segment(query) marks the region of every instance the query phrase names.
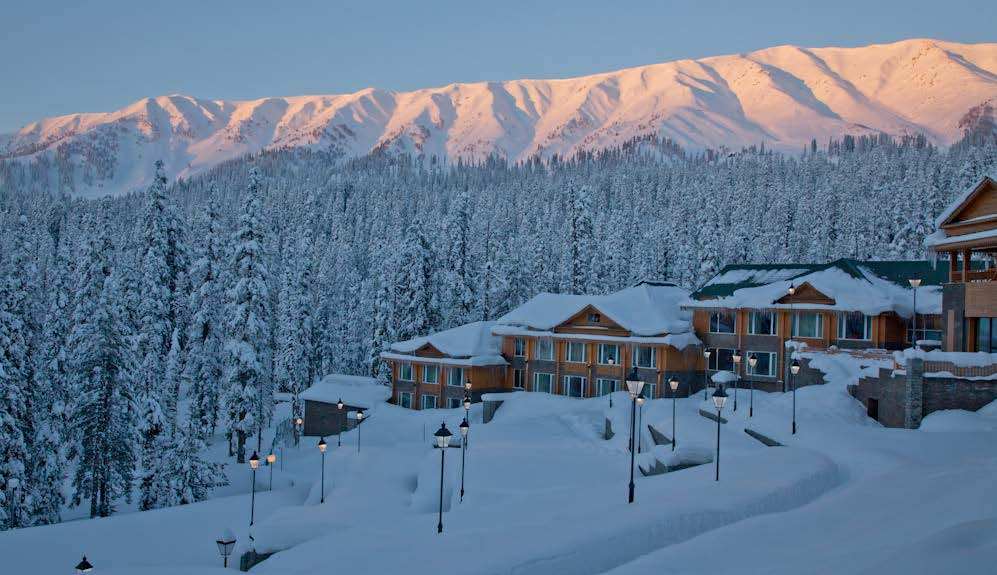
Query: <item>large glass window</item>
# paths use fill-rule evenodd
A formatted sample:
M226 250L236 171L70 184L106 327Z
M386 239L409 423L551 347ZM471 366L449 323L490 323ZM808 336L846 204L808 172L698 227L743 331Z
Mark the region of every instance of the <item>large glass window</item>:
M907 343L912 345L915 341L926 340L942 342L942 316L937 314L925 315L918 314L916 334L914 330L913 320L908 320L907 331ZM965 325L969 325L968 321Z
M870 340L872 331L872 317L858 312L841 313L838 317L838 338L849 340Z
M584 397L585 393L586 378L580 376L566 375L563 379L564 388L563 389L564 395L571 397Z
M656 387L656 383L645 383L642 392L645 398L649 400L657 397Z
M750 312L749 333L755 335L776 335L776 324L774 312L768 311Z
M775 376L776 365L777 361L775 352L759 352L749 351L746 357L750 358L753 354L756 360L756 365L752 368L749 361L747 364L747 373L752 375L765 376Z
M579 342L568 342L565 352L566 354L566 361L577 363L585 363L586 359L586 344Z
M439 384L439 367L435 365L424 365L423 368L423 382L429 384Z
M514 355L517 357L525 357L526 353L526 340L522 338L515 338L514 343Z
M711 312L709 329L710 333L735 333L736 317L735 312L731 310L720 310Z
M997 353L997 318L977 318L977 351L989 353Z
M793 337L816 338L821 338L823 334L822 317L819 313L813 312L798 312L793 317Z
M553 375L549 373L534 373L533 391L536 392L552 393L552 389Z
M437 396L433 395L422 395L422 409L435 409L437 406Z
M409 382L413 381L413 369L411 363L406 362L399 364L399 380Z
M657 350L654 346L635 346L633 353L633 364L640 368L656 368L657 366L656 360Z
M514 388L521 389L525 388L525 371L516 369L518 370L514 370L514 379L513 384Z
M536 339L535 346L536 355L535 360L554 361L554 347L553 340L544 338L545 339Z
M598 362L603 365L616 364L620 364L619 351L619 346L614 344L599 344L598 351Z
M399 406L406 408L412 408L412 392L401 392L399 395Z
M733 349L712 349L710 354L708 369L715 371L734 371L733 354Z
M447 404L449 409L454 409L462 407L462 402L461 398L453 397L449 397L447 400Z
M619 381L614 379L601 379L597 379L597 393L601 396L617 391L619 388Z
M447 375L447 382L448 386L462 387L464 383L464 372L463 368L457 367L449 367Z

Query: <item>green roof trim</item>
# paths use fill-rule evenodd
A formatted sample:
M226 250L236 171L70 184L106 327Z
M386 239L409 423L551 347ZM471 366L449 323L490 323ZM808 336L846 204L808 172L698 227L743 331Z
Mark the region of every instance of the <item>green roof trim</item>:
M885 261L842 258L824 264L805 263L759 264L734 264L726 266L700 289L691 294L691 298L695 300L717 299L730 296L737 290L765 285L779 281L789 281L816 272L831 268L837 268L854 277L863 278L862 267L876 276L903 287L907 287L909 278L920 278L923 285L941 285L949 281L949 267L943 263L936 264L927 260ZM749 279L733 283L710 283L726 273L737 270L778 271L783 269L787 273L766 281L753 281Z

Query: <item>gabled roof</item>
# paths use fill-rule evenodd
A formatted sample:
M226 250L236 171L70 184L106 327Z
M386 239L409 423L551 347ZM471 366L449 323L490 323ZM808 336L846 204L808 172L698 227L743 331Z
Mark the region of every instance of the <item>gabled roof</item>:
M496 356L501 354L501 338L494 336L491 332L494 322L479 321L459 326L432 334L392 344L390 347L391 351L407 354L411 354L428 345L450 358L468 359L483 356Z
M595 308L624 329L636 336L648 337L669 334L691 332L690 315L680 307L688 297L688 291L667 282L643 281L636 285L607 295L585 295L541 293L495 321L499 326L514 326L542 331L552 330L572 318L588 306Z
M985 176L979 183L969 188L960 194L936 219L935 223L938 228L953 222L961 210L975 199L975 197L987 189L992 189L997 188L997 185L991 177Z
M918 313L941 313L941 285L948 280L948 269L928 261L866 261L850 259L840 259L824 264L754 264L726 266L721 272L692 295L691 307L740 308L763 309L787 308L793 304L780 302L790 286L807 284L834 302L805 304L807 308L861 311L870 315L891 311L907 317L911 313L913 294L908 282L909 278L921 278L922 284L918 291Z

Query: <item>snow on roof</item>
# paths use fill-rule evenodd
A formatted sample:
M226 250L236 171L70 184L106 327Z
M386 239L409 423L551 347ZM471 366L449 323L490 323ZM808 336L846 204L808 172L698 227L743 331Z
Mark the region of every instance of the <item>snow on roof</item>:
M300 396L302 400L315 401L325 403L337 403L341 398L345 404L353 407L370 408L389 399L391 394L390 388L380 383L375 378L340 374L331 374L302 392Z
M988 184L993 185L994 181L989 176L985 176L981 181L971 186L965 190L943 210L941 214L936 218L935 223L936 227L939 227L948 219L980 188Z
M484 356L501 356L501 338L494 336L491 331L495 322L478 321L428 335L392 344L390 350L403 354L410 354L428 344L432 346L442 353L451 358L465 358L469 359Z
M983 239L997 238L997 229L993 229L962 235L947 236L943 230L938 230L926 236L924 241L924 245L929 248L942 247L944 246Z
M584 295L541 293L497 320L496 324L522 327L536 330L549 331L560 325L590 305L636 336L656 336L666 334L691 332L690 314L680 307L687 299L689 294L687 290L666 282L642 282L637 285L606 295Z
M859 311L870 316L891 311L905 317L911 316L913 305L913 292L903 277L921 277L923 282L917 293L917 312L921 314L941 314L941 293L942 273L934 269L929 262L867 262L852 260L839 260L813 267L813 271L807 271L808 265L787 264L785 275L766 270L762 277L782 277L767 284L757 285L751 282L736 284L727 284L724 276L757 278L758 274L734 274L738 266L730 266L693 296L716 296L711 299L696 300L689 307L725 308L776 309L791 308L789 303L775 303L786 294L790 285L800 286L805 283L834 300L835 304L793 304L795 308ZM800 270L804 272L792 276L788 270Z

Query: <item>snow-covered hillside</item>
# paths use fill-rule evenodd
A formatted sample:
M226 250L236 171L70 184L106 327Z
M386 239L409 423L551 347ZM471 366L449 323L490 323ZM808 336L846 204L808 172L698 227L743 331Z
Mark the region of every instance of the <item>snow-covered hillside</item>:
M72 161L79 176L76 193L93 195L128 191L148 184L155 159L164 159L170 177L187 177L229 159L265 149L304 146L355 156L377 151L480 160L493 153L511 160L607 148L647 135L669 138L689 149L759 145L796 152L813 138L824 144L828 138L879 131L896 135L922 133L938 144L950 144L962 134L960 123L974 107L978 111L997 98L997 44L962 44L930 40L910 40L856 48L808 48L782 46L745 54L677 61L564 80L523 80L459 84L407 92L367 89L347 95L279 97L248 101L204 100L184 95L147 98L114 112L75 114L33 122L13 134L0 136L0 159L26 160L49 154L59 166Z

